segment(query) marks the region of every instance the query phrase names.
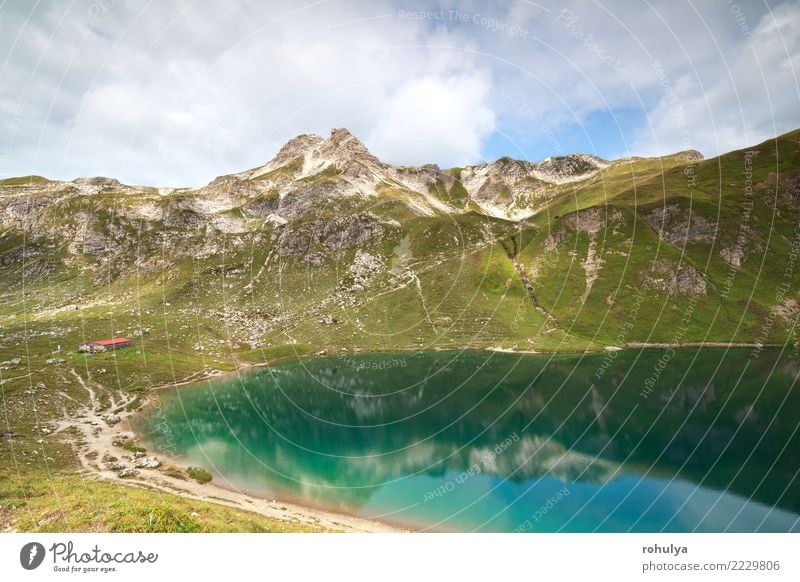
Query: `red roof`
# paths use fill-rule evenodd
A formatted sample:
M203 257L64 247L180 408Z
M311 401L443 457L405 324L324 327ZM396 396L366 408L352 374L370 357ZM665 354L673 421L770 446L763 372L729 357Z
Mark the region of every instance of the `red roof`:
M132 340L122 337L117 338L113 338L108 340L98 340L93 343L95 343L104 346L110 346L122 343L132 343Z

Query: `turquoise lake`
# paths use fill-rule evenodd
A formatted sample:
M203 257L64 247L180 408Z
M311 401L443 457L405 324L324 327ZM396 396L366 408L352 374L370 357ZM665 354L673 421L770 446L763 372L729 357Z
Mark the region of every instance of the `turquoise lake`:
M800 531L800 367L800 358L787 350L703 349L647 349L588 355L521 355L483 351L414 353L321 357L291 362L206 383L161 391L157 403L142 415L136 427L149 447L211 471L217 484L268 496L431 531L546 532L777 532Z

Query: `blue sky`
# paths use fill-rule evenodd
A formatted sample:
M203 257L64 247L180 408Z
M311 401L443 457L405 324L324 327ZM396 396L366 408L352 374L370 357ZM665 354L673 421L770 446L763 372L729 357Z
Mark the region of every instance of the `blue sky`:
M470 0L439 2L314 0L305 2L240 0L225 4L204 0L163 3L145 0L77 0L71 3L42 0L37 2L7 1L0 4L0 177L36 173L63 180L88 175L114 176L125 182L167 186L202 185L216 176L263 164L290 138L301 133L327 134L333 127L347 127L383 160L398 164L438 163L442 168L509 156L534 160L572 152L589 152L606 158L665 154L693 147L708 156L753 144L800 126L800 2L668 1L479 2Z
M494 159L506 155L513 157L535 160L540 160L553 155L562 155L575 152L588 152L609 159L615 159L629 155L636 149L630 140L636 129L646 124L646 112L633 108L619 107L611 111L600 110L591 113L573 123L565 123L549 132L542 130L535 124L529 124L523 128L512 127L509 132L494 131L483 144L483 155L488 159Z

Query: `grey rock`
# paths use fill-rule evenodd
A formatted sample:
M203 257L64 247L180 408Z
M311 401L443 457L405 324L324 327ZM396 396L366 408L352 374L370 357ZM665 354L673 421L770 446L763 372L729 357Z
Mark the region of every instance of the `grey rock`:
M684 262L679 268L674 264L666 260L659 260L650 270L642 274L642 281L648 289L664 292L670 295L680 294L685 295L705 295L707 291L706 281L700 272L692 265Z
M146 469L158 468L161 464L159 460L154 456L143 456L145 457L138 458L133 465L137 468L148 468Z
M342 217L337 217L328 221L315 221L309 224L297 225L290 224L283 228L278 240L278 254L285 257L310 257L314 253L339 252L349 248L361 247L366 244L380 241L385 234L385 227L375 215L369 212L365 212ZM313 257L313 264L321 264L319 257Z
M655 230L664 241L675 246L681 246L686 243L700 242L705 243L712 243L717 235L716 224L695 212L683 208L676 204L670 204L642 214L642 218L649 226Z
M243 210L249 215L256 217L265 217L278 211L280 200L276 194L275 196L265 197L260 197L245 204Z

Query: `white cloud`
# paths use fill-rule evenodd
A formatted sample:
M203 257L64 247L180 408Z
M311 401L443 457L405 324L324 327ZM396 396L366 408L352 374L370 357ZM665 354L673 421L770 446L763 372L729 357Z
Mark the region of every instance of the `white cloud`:
M634 150L645 154L660 155L691 147L713 155L754 144L800 126L800 96L797 77L800 67L800 3L786 3L766 14L753 26L752 35L728 52L716 75L693 76L687 72L668 81L673 93L665 91L649 113L650 126L637 132Z
M494 112L487 106L490 84L487 74L477 74L446 77L430 77L409 80L391 95L384 109L380 109L376 127L369 133L367 140L375 154L390 162L421 165L435 160L444 167L460 165L480 159L483 141L494 131Z

